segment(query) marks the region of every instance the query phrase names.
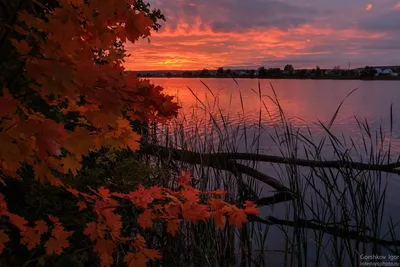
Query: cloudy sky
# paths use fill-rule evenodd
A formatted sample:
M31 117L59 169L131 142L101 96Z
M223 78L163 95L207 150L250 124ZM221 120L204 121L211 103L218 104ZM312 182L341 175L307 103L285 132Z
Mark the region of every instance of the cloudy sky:
M126 62L126 68L136 70L173 70L188 69L192 70L206 68L213 69L221 66L233 68L283 67L286 63L293 64L295 68L320 66L328 69L338 65L343 68L352 67L362 67L368 65L400 65L400 0L246 0L149 0L152 7L161 9L167 19L159 33L153 32L150 45L147 41L127 45L127 50L133 55Z

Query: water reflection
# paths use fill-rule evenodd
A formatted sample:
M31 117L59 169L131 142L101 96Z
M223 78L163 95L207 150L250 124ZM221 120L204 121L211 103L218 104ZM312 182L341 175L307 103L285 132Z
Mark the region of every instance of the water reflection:
M178 125L182 125L186 134L191 137L184 140L192 142L189 147L206 152L212 152L214 147L218 151L236 148L240 151L253 151L251 147L260 148L260 152L275 155L282 155L281 145L277 145L277 139L286 130L280 128L283 109L285 117L292 127L292 133L298 135L300 133L317 144L326 138L322 151L325 159L332 159L335 153L330 136L321 124L328 125L340 104L353 89L358 88L343 104L330 130L339 140L341 149L352 156L354 160L369 161L370 151L387 150L390 144L393 161L397 160L400 150L400 127L399 120L400 83L387 81L340 81L318 80L271 80L280 104L277 105L269 80L238 79L237 83L231 79L205 79L204 82L209 89L198 79L158 78L152 80L157 84L162 85L170 95L175 95L183 108L179 114ZM368 177L357 177L366 180L371 185L379 185L378 179L382 179L382 186L388 184L385 212L382 217L384 225L391 218L395 223L400 221L398 210L400 184L398 175L382 174L382 177L377 177L378 173L368 173ZM287 185L290 179L297 179L301 185L305 202L312 203L315 192L324 195L323 191L330 189L320 184L310 187L306 180L307 175L311 175L309 169L301 167L296 177L290 177L290 173L283 167L276 168L269 164L258 164L258 170L276 177ZM270 231L268 245L278 250L285 250L285 237L281 231ZM264 207L262 211L263 216L273 215L279 218L285 218L287 210L286 203ZM338 193L347 191L345 182L336 178L335 170L326 177L314 175L316 181L320 182L324 179L333 179ZM271 259L270 266L282 266L282 257L267 255ZM262 196L271 196L271 187L258 183ZM299 142L298 157L305 157L305 150ZM361 215L370 221L371 211L363 210ZM316 257L311 250L308 255L311 264ZM337 217L344 208L338 204L338 208L334 212ZM328 235L320 243L327 244L332 241ZM303 216L307 218L314 218L309 209ZM310 246L316 245L310 231ZM387 234L386 224L381 230L382 236ZM175 144L184 145L177 135ZM321 202L320 211L328 210ZM390 108L392 104L392 119L390 113ZM348 209L353 210L350 203ZM178 127L173 124L171 128Z
M223 124L222 114L227 122L232 126L240 124L245 120L247 127L258 127L261 119L261 123L264 128L268 128L279 123L281 116L279 108L275 102L272 86L275 90L279 103L287 119L295 129L299 129L308 132L308 127L316 139L327 135L326 131L319 123L328 125L341 102L345 100L331 128L332 133L352 139L358 145L363 145L362 130L355 117L362 122L367 122L372 135L381 128L388 142L390 134L390 107L393 103L393 116L391 145L394 153L400 152L400 124L396 123L400 112L400 96L399 83L395 81L356 81L310 80L275 80L237 79L235 83L234 79L204 79L205 86L200 79L168 78L153 78L152 81L163 86L168 94L176 96L183 108L180 115L181 120L184 116L187 124L193 126L196 121L204 123L210 120L210 113L219 125ZM358 88L350 97L346 98L349 92ZM267 143L263 149L270 149Z

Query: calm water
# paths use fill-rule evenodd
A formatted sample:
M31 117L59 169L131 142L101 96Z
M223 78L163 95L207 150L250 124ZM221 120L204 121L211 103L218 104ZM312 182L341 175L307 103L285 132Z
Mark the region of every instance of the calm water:
M279 122L279 109L268 96L273 97L272 85L276 92L278 100L293 128L305 133L311 132L315 140L319 140L328 134L318 123L319 121L327 125L340 104L353 89L358 89L346 99L331 129L337 135L343 135L346 140L352 139L357 146L363 146L362 133L355 118L368 122L371 132L375 135L382 125L382 132L385 136L385 144L391 143L393 159L397 160L400 150L400 82L394 81L348 81L326 80L274 80L236 79L237 83L231 79L210 79L156 78L152 79L155 84L163 86L168 94L176 96L182 106L181 115L186 115L188 128L191 124L190 119L196 120L207 115L200 111L205 107L218 117L219 112L217 106L221 109L229 125L241 124L244 118L249 130L257 128L261 111L261 123L266 132ZM399 209L400 198L398 193L400 189L400 177L393 175L387 175L390 186L388 187L385 219L391 216L395 223L400 221ZM260 139L259 145L264 153L279 155L277 146L267 134ZM277 209L273 211L264 209L263 214L271 214L275 216L283 215L283 210ZM392 133L390 136L390 110L391 104L393 117ZM279 247L279 240L282 236L277 233L273 243ZM332 149L327 145L325 150L328 160ZM264 188L263 193L270 196L270 188ZM237 144L241 149L245 150L245 143ZM263 166L262 171L272 171L269 167ZM271 259L272 263L281 261L281 259ZM261 102L259 94L259 83L262 97ZM191 116L197 110L195 118ZM201 82L202 81L207 85L209 89ZM205 129L204 134L208 134Z
M226 113L230 113L233 120L238 119L232 115L242 114L242 108L239 91L242 95L245 116L248 123L257 123L260 106L258 81L260 82L261 94L270 114L268 114L262 104L263 121L267 124L277 122L279 111L277 107L267 96L273 96L272 85L277 93L278 99L286 115L295 127L299 128L310 127L315 134L322 133L323 129L313 124L319 120L326 124L330 121L339 105L353 89L358 89L346 99L333 126L334 131L342 133L347 136L356 136L358 129L354 116L362 120L366 119L373 129L378 129L382 122L385 128L389 129L390 113L390 107L393 103L393 132L396 139L400 136L400 122L400 81L350 81L328 80L279 80L237 79L237 84L231 79L210 79L152 78L155 84L162 85L168 94L176 96L183 107L182 113L192 113L191 106L201 106L188 88L189 87L203 103L213 105L214 99L210 92L201 81L207 85L218 99L218 104Z

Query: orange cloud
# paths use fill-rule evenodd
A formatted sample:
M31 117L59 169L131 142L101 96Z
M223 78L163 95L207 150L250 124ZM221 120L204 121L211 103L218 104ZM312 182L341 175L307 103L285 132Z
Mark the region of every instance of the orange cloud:
M372 4L367 4L366 8L364 9L367 11L368 11L372 10L373 6Z
M166 25L163 30L158 33L153 33L150 44L145 39L134 44L127 44L127 50L133 56L126 59L125 68L135 70L192 70L205 68L214 69L223 66L256 66L260 67L269 61L283 61L287 59L287 63L292 63L291 58L314 56L328 56L336 46L332 42L332 38L339 42L346 40L369 38L370 40L382 37L384 33L373 33L355 29L343 29L339 30L332 27L318 27L311 25L305 25L285 31L277 28L261 29L254 28L241 33L235 32L215 32L208 26L203 24L199 18L196 23L192 25L182 22L174 29ZM347 40L346 47L347 51L343 51L343 55L358 55L359 44ZM309 66L316 66L312 62Z
M400 10L400 2L396 5L395 5L393 9L398 10Z

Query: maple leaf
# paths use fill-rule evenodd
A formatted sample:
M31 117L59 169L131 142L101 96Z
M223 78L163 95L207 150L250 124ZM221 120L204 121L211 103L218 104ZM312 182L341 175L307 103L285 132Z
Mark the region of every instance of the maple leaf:
M95 241L98 238L103 239L105 235L106 227L105 225L96 223L97 222L90 222L89 224L88 222L84 231L84 234L88 236L91 241Z
M36 232L40 235L41 235L47 232L48 231L48 227L46 222L42 220L39 220L35 222L36 225L34 229L35 229Z
M52 237L45 243L46 253L47 255L51 255L55 254L60 255L63 251L63 249L68 247L69 245L68 241L66 240L59 240Z
M183 218L187 220L192 222L203 221L211 216L206 205L204 205L197 203L193 203L187 202L182 205L182 214Z
M5 242L6 244L9 240L9 239L8 235L4 233L4 230L0 230L0 254L2 253L5 247Z
M229 221L233 226L233 224L237 226L235 227L241 228L243 223L248 222L246 214L243 209L237 209L236 211L231 214L230 215Z
M99 195L103 198L106 199L110 197L111 196L110 191L111 190L107 189L103 186L101 186L98 190Z
M156 250L143 248L140 252L144 254L147 258L151 260L160 259L162 258L159 252L159 251Z
M216 212L213 216L215 225L222 230L225 226L226 222L226 218L224 214L220 212Z
M199 200L199 196L198 198L199 192L199 190L195 189L185 189L181 191L182 196L186 198L188 202L198 202Z
M111 232L111 235L114 237L119 237L122 226L121 215L116 214L112 212L109 212L105 214L103 212L103 214L106 220L106 225Z
M27 124L27 127L35 129L36 135L36 141L37 151L38 155L42 158L46 158L48 152L51 155L57 156L61 155L61 146L67 141L68 135L63 125L49 119L43 119L36 114L31 115Z
M150 27L153 23L151 19L145 16L143 13L135 14L135 12L130 10L128 20L127 20L125 25L126 33L127 38L132 42L136 41L140 36L148 36L150 33Z
M131 252L126 254L123 261L129 266L127 267L146 267L146 262L147 264L148 259L146 256L141 253L135 253Z
M167 230L173 237L178 232L179 228L179 224L181 220L169 220L167 224Z
M98 239L94 247L94 250L98 255L100 259L101 266L110 266L113 262L114 261L112 255L114 252L116 246L115 242L111 240L99 239Z
M258 215L260 214L260 211L257 209L255 204L253 203L255 202L249 201L245 201L244 207L245 206L244 212L247 214Z
M217 211L221 210L225 205L225 202L223 200L219 199L212 198L208 200L209 203L211 208Z
M171 202L166 205L165 209L168 214L170 218L177 218L181 212L180 204Z
M3 96L0 97L0 118L5 116L9 116L13 115L16 111L18 106L18 102L14 100L10 94L9 94L7 89L5 87L3 90Z
M74 131L68 135L68 140L64 146L68 151L75 155L87 155L90 151L94 149L95 147L94 139L90 131L86 128L80 127L76 127Z
M141 227L145 229L150 228L153 226L152 218L153 214L151 210L147 209L145 211L138 216L138 222Z
M17 50L20 55L27 55L31 50L31 48L28 43L24 40L19 40L11 39L11 41L13 45Z
M57 224L56 225L52 231L52 236L45 244L46 250L46 254L49 255L55 254L60 255L62 252L64 248L68 248L69 246L69 241L66 239L73 233L70 231L65 231L63 227L61 225Z
M153 198L150 190L145 189L142 185L139 185L137 190L129 192L128 196L132 203L137 206L142 208L147 209L148 205L148 204L152 203L154 199Z
M69 155L62 159L64 160L62 161L63 165L63 169L64 173L68 173L69 169L73 173L71 174L76 175L78 171L81 167L82 165L78 159Z
M27 227L25 231L21 232L22 237L20 241L22 243L20 244L26 245L26 247L30 250L31 250L37 246L39 243L40 245L40 235L35 229L31 227Z
M79 211L84 210L82 209L87 209L87 207L86 203L82 202L83 201L78 201L77 206L79 207Z
M22 217L18 215L9 213L9 215L8 215L10 223L14 225L15 226L21 230L19 231L24 231L26 229L26 225L28 222Z
M84 231L84 234L88 236L92 242L96 240L98 236L97 227L97 223L95 222L90 222L89 224L88 222Z
M180 185L186 185L192 180L192 176L190 171L188 170L185 171L181 170L179 176L178 175Z

